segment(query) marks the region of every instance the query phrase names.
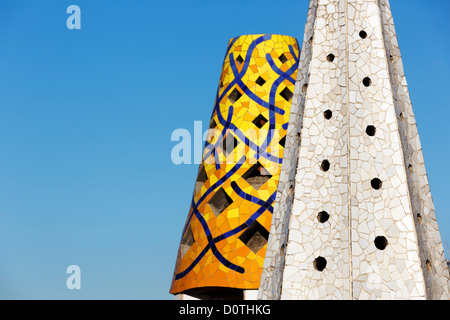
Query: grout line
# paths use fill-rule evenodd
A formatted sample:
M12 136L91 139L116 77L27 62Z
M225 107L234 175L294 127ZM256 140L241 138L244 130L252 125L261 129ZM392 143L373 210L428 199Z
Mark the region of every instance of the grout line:
M353 293L353 280L352 273L353 269L352 264L352 222L351 199L351 181L350 177L351 173L350 166L350 122L349 97L350 93L349 86L349 45L348 22L348 0L345 0L345 22L346 44L346 68L345 72L347 73L346 81L347 80L346 86L347 86L346 94L347 98L347 142L347 170L348 202L348 228L349 232L348 237L349 262L349 284L350 300L354 300Z

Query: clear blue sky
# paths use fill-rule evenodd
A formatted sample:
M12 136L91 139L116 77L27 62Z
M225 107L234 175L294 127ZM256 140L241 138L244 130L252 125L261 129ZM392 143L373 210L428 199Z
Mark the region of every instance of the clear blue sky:
M241 34L268 33L292 35L302 41L309 0L266 1L225 1L76 0L6 1L0 3L0 198L0 299L173 299L168 293L182 228L188 212L198 165L172 165L170 154L175 143L170 140L172 131L178 128L193 130L194 120L209 121L228 39ZM418 125L440 229L448 257L450 253L450 173L445 162L450 158L450 133L447 115L449 111L450 27L448 20L449 0L391 0L405 68ZM73 264L80 265L82 290L66 289L66 267ZM81 30L68 30L66 8L73 3L81 8Z

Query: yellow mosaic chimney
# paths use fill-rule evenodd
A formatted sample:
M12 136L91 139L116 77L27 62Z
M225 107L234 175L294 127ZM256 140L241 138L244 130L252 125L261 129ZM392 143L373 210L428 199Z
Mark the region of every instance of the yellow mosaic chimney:
M266 34L262 35L248 35L232 38L229 42L223 66L211 120L208 138L203 151L203 161L200 166L190 209L183 231L170 292L181 299L248 299L255 298L259 286L272 218L273 204L275 200L294 90L299 58L299 47L296 39L288 36Z

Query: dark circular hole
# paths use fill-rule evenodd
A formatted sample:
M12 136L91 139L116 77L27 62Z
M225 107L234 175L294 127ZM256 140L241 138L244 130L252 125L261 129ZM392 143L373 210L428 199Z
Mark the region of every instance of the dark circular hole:
M280 249L280 256L284 256L285 252L285 244L283 243Z
M359 35L362 39L366 39L368 35L367 36L367 31L366 33L363 29L362 31L360 31Z
M376 133L376 129L373 125L369 125L368 127L367 125L366 132L369 136L374 136Z
M432 271L432 267L431 263L427 258L426 263L426 268L428 272L431 272Z
M314 261L314 268L319 271L323 271L326 267L327 263L326 259L324 257L318 256Z
M332 62L334 61L335 57L335 55L333 54L329 54L327 57L327 61Z
M363 80L363 84L365 87L369 87L372 83L372 81L369 77L365 77Z
M327 171L330 169L330 162L327 160L323 160L320 167L322 171L326 172Z
M371 180L371 184L372 188L375 188L373 189L378 190L382 188L382 181L380 179L376 178L375 178Z
M332 117L332 112L331 110L328 110L324 111L324 118L328 120L330 120Z
M418 213L417 216L418 222L421 223L423 218L422 217L420 213Z
M402 113L400 113L400 120L403 121L404 121L404 114Z
M329 214L325 211L323 211L319 213L317 217L319 222L321 223L325 223L329 218Z
M304 84L302 88L302 92L305 93L307 92L308 84Z
M410 163L408 167L408 168L411 174L412 172L413 174L413 167Z
M388 243L387 239L383 236L377 236L374 241L376 248L380 250L384 250L387 247Z

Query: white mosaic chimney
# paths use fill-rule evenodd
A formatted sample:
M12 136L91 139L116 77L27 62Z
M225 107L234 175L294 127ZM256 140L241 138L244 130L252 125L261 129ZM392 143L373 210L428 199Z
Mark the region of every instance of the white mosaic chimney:
M258 299L449 299L449 273L444 254L425 168L421 146L405 78L393 20L388 0L311 0L306 27L279 184Z

